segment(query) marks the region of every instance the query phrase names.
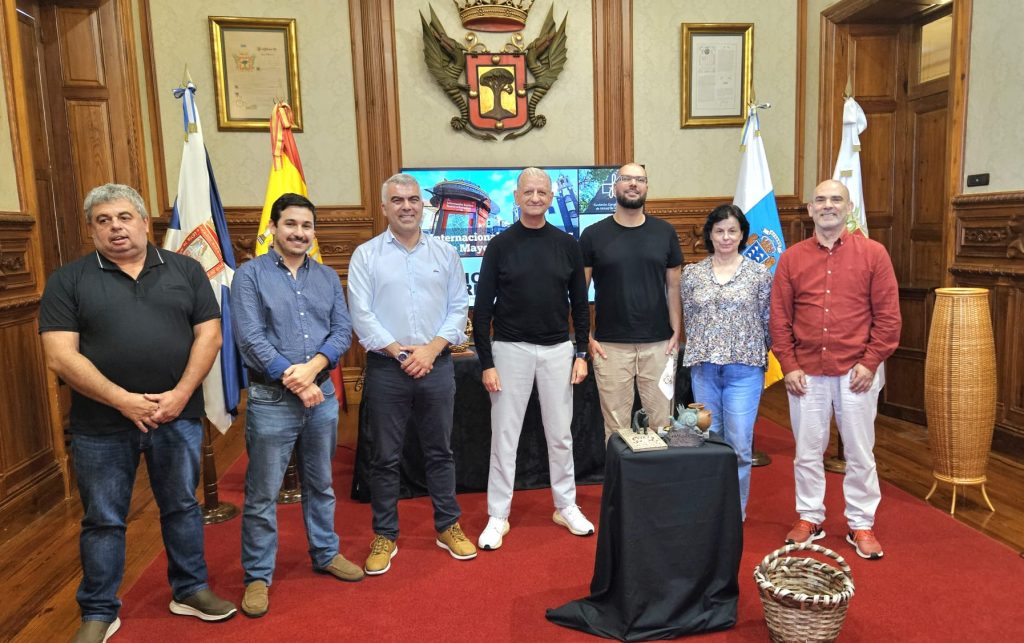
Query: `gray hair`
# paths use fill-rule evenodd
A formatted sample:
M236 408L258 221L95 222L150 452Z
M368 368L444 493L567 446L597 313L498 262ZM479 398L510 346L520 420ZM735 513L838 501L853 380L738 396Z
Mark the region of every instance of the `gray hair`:
M536 167L527 167L522 170L518 176L517 181L517 190L524 178L542 178L547 181L549 188L552 187L551 178L544 170Z
M92 209L96 206L119 200L127 200L144 220L149 217L143 200L137 191L131 187L123 184L108 183L92 189L85 198L83 206L86 222L92 223Z
M423 192L417 180L412 175L401 173L396 173L390 177L382 184L381 193L381 204L386 203L388 199L388 186L393 185L410 186L414 186L419 193Z

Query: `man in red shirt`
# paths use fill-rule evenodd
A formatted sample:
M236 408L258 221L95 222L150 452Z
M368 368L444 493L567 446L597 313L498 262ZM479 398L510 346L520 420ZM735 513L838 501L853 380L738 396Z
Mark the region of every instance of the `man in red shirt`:
M822 457L829 440L830 419L834 408L847 462L844 491L849 532L846 539L862 558L879 559L884 553L872 530L880 493L873 451L877 398L885 379L878 367L898 347L901 325L898 286L891 261L883 245L846 229L845 220L853 208L847 188L838 181L827 180L817 186L808 208L815 225L813 236L793 246L781 256L773 284L770 326L774 352L784 373L796 446L794 472L799 519L786 538L787 543L809 542L823 538L825 479Z

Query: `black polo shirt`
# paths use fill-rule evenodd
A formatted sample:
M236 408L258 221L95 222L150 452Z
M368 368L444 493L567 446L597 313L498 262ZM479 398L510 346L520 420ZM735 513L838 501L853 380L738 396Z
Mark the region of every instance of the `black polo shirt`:
M194 339L193 326L220 316L220 310L205 271L195 259L148 245L145 264L137 279L131 278L98 252L91 253L58 269L49 277L40 306L39 331L68 331L79 333L79 351L107 378L130 392L143 393L160 393L174 388L184 372ZM70 424L72 433L103 434L138 429L116 409L73 391ZM200 418L205 414L201 385L192 395L179 417Z

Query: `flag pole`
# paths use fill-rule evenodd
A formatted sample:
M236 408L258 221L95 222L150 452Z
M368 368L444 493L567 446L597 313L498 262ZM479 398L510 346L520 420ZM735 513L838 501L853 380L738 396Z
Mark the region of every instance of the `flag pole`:
M279 492L277 503L281 504L293 504L301 501L302 497L301 490L298 477L295 452L294 448L284 477L282 486Z
M204 495L203 512L203 524L218 524L232 519L238 515L239 511L238 507L232 503L219 501L218 486L218 480L210 427L210 422L203 417L203 443L202 447L203 461L203 491Z
M752 444L751 467L760 467L770 465L772 461L771 457L765 452L756 448L756 434L752 439ZM751 97L751 102L748 108L748 122L752 115L756 115L757 109L767 109L771 108L771 103L758 104L752 90Z

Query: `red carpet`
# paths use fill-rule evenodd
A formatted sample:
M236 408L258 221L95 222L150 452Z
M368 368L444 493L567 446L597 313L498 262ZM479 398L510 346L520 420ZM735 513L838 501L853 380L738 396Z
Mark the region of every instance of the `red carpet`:
M389 573L350 585L311 572L299 505L279 507L280 546L269 615L255 620L239 615L226 623L212 624L169 614L165 556L159 556L125 596L119 641L262 640L299 641L343 640L396 641L593 641L594 637L547 623L544 610L588 594L597 537L577 538L551 522L551 495L547 489L517 493L513 504L512 529L502 548L467 562L456 561L435 546L429 499L402 500L399 507L401 522L400 550ZM956 522L945 513L885 483L876 528L887 555L880 561L861 560L845 542L840 477L829 474L827 537L817 543L842 553L851 565L856 587L840 640L851 641L1019 641L1024 604L1020 591L1024 563L1016 552ZM756 446L774 458L770 466L754 469L740 576L741 590L738 624L731 630L693 639L729 641L768 640L752 571L764 555L778 547L795 516L792 475L793 440L786 430L762 419L757 430ZM372 538L369 506L348 500L353 452L341 449L335 463L338 501L336 527L344 556L362 563ZM207 528L206 546L212 586L222 595L239 603L243 590L240 557L240 519ZM460 494L464 528L474 540L486 522L486 494ZM220 498L241 505L245 457L222 477ZM580 506L596 524L599 513L601 486L582 486L578 491Z

